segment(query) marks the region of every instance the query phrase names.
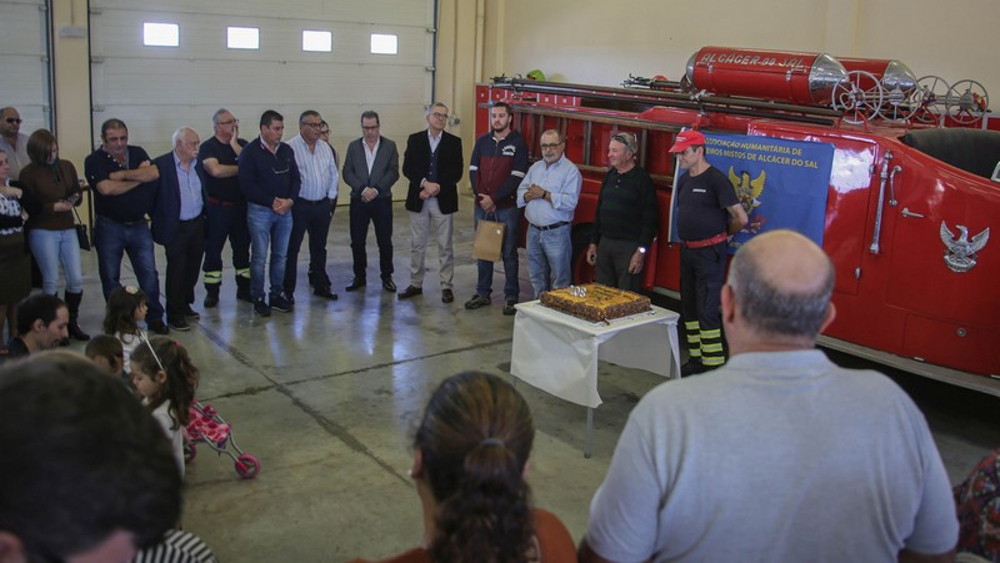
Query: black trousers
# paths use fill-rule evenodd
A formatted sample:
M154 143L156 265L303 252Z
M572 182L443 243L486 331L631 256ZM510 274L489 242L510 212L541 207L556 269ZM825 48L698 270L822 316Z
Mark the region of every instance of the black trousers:
M292 296L297 283L297 265L298 253L307 232L309 237L309 264L308 275L309 283L316 289L330 290L331 282L326 272L327 254L326 244L335 207L328 198L314 202L297 198L292 208L293 224L288 246L284 282L284 290L286 295Z
M631 259L639 245L637 241L631 241L602 237L598 246L595 270L595 281L609 286L636 292L641 292L646 269L637 274L630 274L628 270Z
M166 274L165 287L167 319L182 319L189 305L194 302L194 289L197 284L205 248L205 219L204 215L194 220L180 223L176 237L171 244L165 246L166 260Z
M359 199L352 199L350 206L350 234L353 257L353 267L355 279L366 280L367 260L366 246L369 221L373 224L379 251L380 274L383 279L390 278L393 272L392 215L391 199L379 197L368 203L364 203Z
M204 264L204 281L205 285L220 284L223 268L222 252L228 237L232 253L232 264L236 271L236 275L249 279L250 251L250 238L247 223L247 202L231 203L233 202L215 203L208 201L206 205L207 219Z
M727 254L727 242L722 242L714 245L695 249L681 247L680 258L681 265L680 272L681 307L686 330L689 349L692 357L699 358L705 365L716 367L724 362L725 356L722 343L720 302L725 273Z

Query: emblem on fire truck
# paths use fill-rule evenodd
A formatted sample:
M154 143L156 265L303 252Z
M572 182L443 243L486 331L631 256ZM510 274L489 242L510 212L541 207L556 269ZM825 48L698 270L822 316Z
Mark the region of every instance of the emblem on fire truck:
M940 237L946 248L943 259L949 269L960 274L972 269L976 264L977 253L983 249L989 240L990 228L986 229L969 240L967 227L962 225L955 225L960 233L956 238L943 220L940 229Z

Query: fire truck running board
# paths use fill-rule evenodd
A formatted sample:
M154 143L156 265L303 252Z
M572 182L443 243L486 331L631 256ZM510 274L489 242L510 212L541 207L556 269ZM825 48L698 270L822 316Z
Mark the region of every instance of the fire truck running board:
M862 346L831 337L820 335L817 339L817 343L823 347L842 352L910 373L975 391L1000 397L1000 375L983 376L926 363ZM651 292L679 301L680 297L679 293L662 287L652 287Z
M926 363L851 343L831 337L820 335L817 339L818 345L846 353L917 375L980 392L1000 397L1000 376L983 376Z

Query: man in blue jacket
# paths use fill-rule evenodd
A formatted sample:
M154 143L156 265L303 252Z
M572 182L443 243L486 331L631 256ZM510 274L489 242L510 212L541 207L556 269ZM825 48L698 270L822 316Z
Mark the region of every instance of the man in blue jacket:
M240 187L248 202L247 220L251 238L251 292L254 303L254 312L263 317L270 316L272 308L282 312L290 312L293 304L284 293L284 278L288 246L293 224L291 208L300 191L301 179L292 147L281 142L284 129L283 116L274 110L266 110L260 118L260 136L245 147L238 160ZM269 303L264 301L264 267L270 247L269 279L270 283Z
M191 330L187 318L199 319L199 314L191 308L205 247L205 177L203 168L197 158L200 140L196 132L188 127L181 127L172 136L174 150L154 159L160 174L156 204L152 216L152 234L155 242L165 247L167 264L165 286L167 321L169 326L175 330L186 331Z

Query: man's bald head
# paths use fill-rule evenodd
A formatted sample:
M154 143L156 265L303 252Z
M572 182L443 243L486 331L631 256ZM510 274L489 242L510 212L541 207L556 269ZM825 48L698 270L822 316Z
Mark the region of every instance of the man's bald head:
M731 263L728 282L732 289L737 310L747 326L760 336L814 340L829 319L830 301L834 280L833 264L820 247L804 236L789 230L778 230L756 236L741 248Z

